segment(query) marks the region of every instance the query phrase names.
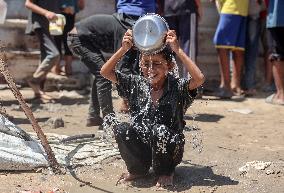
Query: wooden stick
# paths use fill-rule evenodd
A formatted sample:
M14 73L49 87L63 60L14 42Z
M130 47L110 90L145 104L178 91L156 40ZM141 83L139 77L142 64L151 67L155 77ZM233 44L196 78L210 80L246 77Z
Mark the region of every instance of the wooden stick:
M52 169L54 173L61 173L59 164L58 163L52 150L48 143L47 139L35 118L30 108L26 103L23 98L22 94L19 91L17 87L13 78L10 73L6 63L6 58L5 54L1 49L0 51L0 71L4 76L11 90L15 97L18 101L25 114L29 120L33 127L33 128L41 142L42 145L47 155L48 160L49 164Z

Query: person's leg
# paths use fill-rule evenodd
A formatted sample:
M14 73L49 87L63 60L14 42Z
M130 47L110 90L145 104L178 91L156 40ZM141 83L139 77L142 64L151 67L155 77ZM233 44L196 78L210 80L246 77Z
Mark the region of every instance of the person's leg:
M60 55L57 49L53 39L49 32L45 31L40 28L40 29L35 30L35 32L38 38L40 43L41 57L41 62L38 67L34 73L32 78L28 80L28 83L34 91L35 92L35 96L41 98L41 99L46 101L46 102L52 98L50 97L43 92L40 87L41 83L44 82L47 74L55 64L59 62L60 58Z
M232 51L233 57L233 69L232 78L232 82L231 86L233 91L235 92L234 94L238 95L242 95L241 82L241 74L244 61L244 51L240 50L234 50Z
M63 35L64 54L64 59L65 63L64 66L66 75L72 75L72 63L73 57L72 53L69 48L67 44L67 34L74 28L75 20L75 14L71 15L72 14L64 14L66 18L66 24L64 28Z
M284 31L284 27L278 27L276 28L271 28L269 29L274 40L276 44L275 48L275 52L276 53L272 54L271 58L273 62L273 74L274 80L276 87L276 93L272 95L271 100L266 102L270 102L274 104L279 104L284 105L284 40L283 35Z
M220 71L220 77L221 75L220 84L220 88L225 88L229 90L230 90L230 67L229 50L227 49L219 48L218 50L217 48L218 56Z
M278 101L279 103L284 104L284 60L280 61L280 60L278 61L274 61L273 64L273 75L276 87L276 94L274 98L274 99Z
M99 104L98 97L97 89L96 84L96 80L94 76L92 74L91 87L90 99L89 112L88 114L86 126L88 127L95 126L99 126L103 124L103 120L100 115L100 106L97 104Z
M125 162L129 174L125 176L124 175L122 180L131 180L137 177L143 176L147 174L151 165L152 161L152 152L150 146L150 144L145 143L140 139L138 131L135 128L131 127L129 123L122 123L116 126L115 126L113 130L118 147L122 158Z
M57 36L53 36L55 44L60 54L60 55L62 59L62 49L63 35L59 35ZM55 74L59 75L61 73L60 60L59 61L59 62L55 64L51 70L51 72L53 72Z
M197 24L196 13L190 13L186 15L182 15L178 16L179 26L179 38L180 44L184 52L195 62L196 62L197 52ZM182 65L183 70L183 74L182 77L187 78L188 78L188 73L185 67Z
M258 53L258 47L260 35L260 21L259 19L255 19L248 17L247 22L246 43L245 57L244 70L244 78L243 76L244 87L246 95L253 95L255 92L255 82L256 64Z
M173 184L173 175L175 168L181 161L183 156L184 144L185 142L183 133L176 133L172 131L164 125L155 125L152 130L152 137L151 141L152 147L153 165L153 169L155 173L159 178L156 186L165 186Z

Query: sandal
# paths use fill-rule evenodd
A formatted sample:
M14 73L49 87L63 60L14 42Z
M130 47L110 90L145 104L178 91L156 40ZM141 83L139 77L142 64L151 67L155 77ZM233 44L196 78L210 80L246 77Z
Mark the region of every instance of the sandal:
M231 91L228 89L223 87L219 87L217 91L214 95L220 98L221 99L231 99L233 95L232 91Z
M279 100L275 99L276 94L273 94L269 96L265 99L266 104L267 103L277 105L284 105L284 102L283 102Z

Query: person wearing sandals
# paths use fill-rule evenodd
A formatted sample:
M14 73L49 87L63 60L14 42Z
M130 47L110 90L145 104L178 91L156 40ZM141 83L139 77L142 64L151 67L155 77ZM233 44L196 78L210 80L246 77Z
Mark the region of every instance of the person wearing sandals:
M217 6L220 13L220 17L219 21L214 37L214 43L218 53L219 62L221 79L219 88L215 95L218 97L226 99L226 98L230 98L234 95L238 96L242 95L241 82L241 74L242 68L244 61L245 41L246 29L246 21L248 13L248 0L216 0ZM230 53L232 53L233 64L232 79L230 76Z
M33 90L35 94L35 98L39 99L43 102L48 102L53 101L52 97L48 95L42 90L42 86L44 83L47 74L55 64L59 62L60 58L59 52L55 44L54 40L49 31L49 21L53 20L57 18L56 14L60 13L59 6L59 0L26 0L25 5L30 11L28 20L28 24L26 30L26 34L36 34L38 38L40 45L41 61L38 67L32 76L32 77L27 79L28 84Z
M126 74L116 69L116 66L119 61L133 45L132 30L128 30L123 37L121 48L105 63L101 69L101 74L106 78L116 84L119 95L126 98L129 102L131 121L128 123L124 122L114 126L113 130L120 153L127 167L128 173L123 173L118 182L122 182L131 181L137 178L146 176L151 166L158 178L156 187L172 186L175 167L182 161L185 140L183 130L185 125L184 114L193 101L196 95L196 88L203 84L204 80L204 76L197 66L180 47L174 30L168 30L165 40L168 45L161 51L157 53L148 55L142 53L139 64L143 75ZM191 76L191 79L177 78L170 73L173 69L174 65L173 58L173 52L180 59Z
M267 27L271 34L274 41L275 41L275 45L273 53L270 56L270 60L272 61L273 67L273 76L276 87L276 93L274 93L268 97L264 100L268 103L279 105L284 105L284 36L283 38L284 30L284 1L282 0L270 0L269 3L267 19Z

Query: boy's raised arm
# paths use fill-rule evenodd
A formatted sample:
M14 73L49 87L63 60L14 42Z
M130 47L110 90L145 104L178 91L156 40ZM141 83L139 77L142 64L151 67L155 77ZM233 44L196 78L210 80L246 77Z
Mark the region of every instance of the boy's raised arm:
M102 76L111 81L114 83L117 83L117 81L115 73L115 67L116 65L129 49L133 46L132 39L132 31L130 30L128 30L125 34L122 41L122 47L114 54L112 56L102 67L100 72Z
M204 75L203 74L196 64L188 57L180 47L178 42L176 34L174 30L169 30L168 34L167 32L167 37L166 41L170 46L171 48L176 54L180 59L181 61L185 66L187 70L191 76L192 77L189 84L189 89L192 90L198 87L204 83L205 79Z

